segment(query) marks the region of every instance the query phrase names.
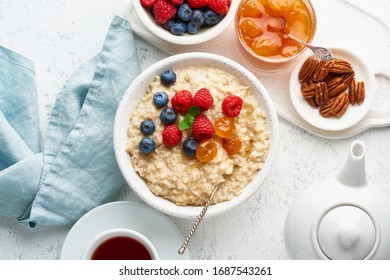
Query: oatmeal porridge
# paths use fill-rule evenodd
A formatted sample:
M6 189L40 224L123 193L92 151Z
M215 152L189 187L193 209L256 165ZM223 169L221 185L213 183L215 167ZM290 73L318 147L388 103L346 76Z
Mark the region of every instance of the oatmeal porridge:
M175 70L176 80L173 85L167 86L163 85L160 76L156 76L154 81L149 87L131 117L128 129L128 142L125 150L130 154L132 164L135 170L144 180L155 195L165 198L180 206L197 206L204 205L216 185L222 184L214 197L213 203L217 203L227 201L240 194L248 183L252 180L261 168L266 159L269 146L270 133L266 125L266 116L252 92L233 75L218 68L206 67L187 67ZM223 107L224 100L230 95L242 100L239 115L229 119L234 121L234 133L239 142L239 151L235 153L230 152L225 145L226 141L215 133L207 140L200 139L196 152L197 154L202 142L211 141L217 150L212 159L205 162L197 161L198 154L194 157L189 157L183 151L183 142L193 136L195 128L181 129L179 143L172 146L168 146L162 135L167 126L160 119L161 111L166 107L172 108L172 99L178 91L188 91L193 95L201 89L206 88L212 96L213 102L210 108L206 110L202 109L200 115L214 125L226 114ZM163 108L156 106L153 100L156 92L165 92L169 99L168 104ZM140 150L140 142L143 138L151 138L153 142L153 151L146 154ZM153 130L148 137L140 129L140 124L147 119L154 123ZM178 113L175 123L176 128L184 122L183 119L188 115ZM193 126L200 116L196 116Z

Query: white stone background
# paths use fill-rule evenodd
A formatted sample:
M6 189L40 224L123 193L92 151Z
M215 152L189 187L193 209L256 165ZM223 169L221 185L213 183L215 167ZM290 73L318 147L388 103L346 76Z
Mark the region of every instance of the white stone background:
M190 244L189 250L191 259L287 259L283 235L284 222L289 209L299 193L312 183L331 176L344 160L351 142L357 138L366 142L366 165L369 181L390 195L390 128L371 129L351 138L340 140L330 140L315 136L280 118L280 146L275 166L259 192L245 204L219 217L203 221ZM58 93L69 76L80 64L94 55L100 50L109 24L114 14L121 13L127 7L128 0L0 0L0 44L30 58L35 61L42 131L45 131L48 116ZM31 230L25 228L13 218L0 216L0 259L59 259L62 245L71 226L53 227L41 227ZM142 69L169 55L137 37L136 45ZM363 8L368 9L389 24L389 18L387 14L390 10L389 2L386 0L352 1ZM193 221L169 217L177 226L184 236L188 233ZM140 201L127 186L124 186L117 200ZM390 93L389 84L380 89Z

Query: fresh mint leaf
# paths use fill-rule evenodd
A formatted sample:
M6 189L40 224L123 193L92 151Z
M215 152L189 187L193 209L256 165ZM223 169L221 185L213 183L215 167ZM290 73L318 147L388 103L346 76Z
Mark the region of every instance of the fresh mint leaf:
M187 129L191 128L191 126L188 122L184 122L184 118L180 123L179 126L179 130L183 131Z
M189 114L194 117L195 117L200 114L200 110L199 107L195 106L191 106L188 111L187 114Z
M186 130L187 129L191 128L192 125L195 119L192 115L188 114L186 114L186 115L180 123L179 125L179 129L182 131Z
M195 106L191 106L188 110L187 114L185 116L182 120L179 125L179 129L182 131L187 130L185 129L190 129L194 121L196 116L200 114L200 110L199 107Z
M188 115L188 121L191 126L192 126L193 123L195 119L196 118L191 115Z

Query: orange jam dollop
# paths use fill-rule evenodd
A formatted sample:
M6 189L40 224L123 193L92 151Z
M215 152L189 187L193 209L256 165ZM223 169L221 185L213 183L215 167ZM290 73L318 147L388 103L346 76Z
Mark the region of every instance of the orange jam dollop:
M314 35L315 28L315 16L312 7L307 0L243 0L238 8L236 18L236 27L242 42L252 51L259 56L270 58L280 58L293 56L302 50L303 46L287 37L286 34L290 34L306 42L310 41Z
M214 129L216 134L221 137L226 139L230 139L235 130L235 119L231 117L225 116L218 118L214 123Z
M196 150L196 157L199 161L200 162L205 163L210 161L216 157L218 151L216 143L214 139L210 138L211 139L204 140L198 144L198 146Z
M230 156L232 156L236 154L241 150L242 144L241 140L238 135L234 133L230 139L223 139L222 142L223 147L227 152Z

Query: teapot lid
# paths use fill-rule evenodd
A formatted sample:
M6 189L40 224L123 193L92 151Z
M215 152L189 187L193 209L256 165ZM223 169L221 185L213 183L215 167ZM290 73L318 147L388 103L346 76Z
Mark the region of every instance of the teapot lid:
M338 205L325 212L318 220L317 226L313 227L315 236L313 241L318 249L329 259L333 259L344 260L348 259L359 260L364 259L369 257L370 253L375 251L377 236L377 232L375 224L370 214L359 206L346 204L348 205Z

